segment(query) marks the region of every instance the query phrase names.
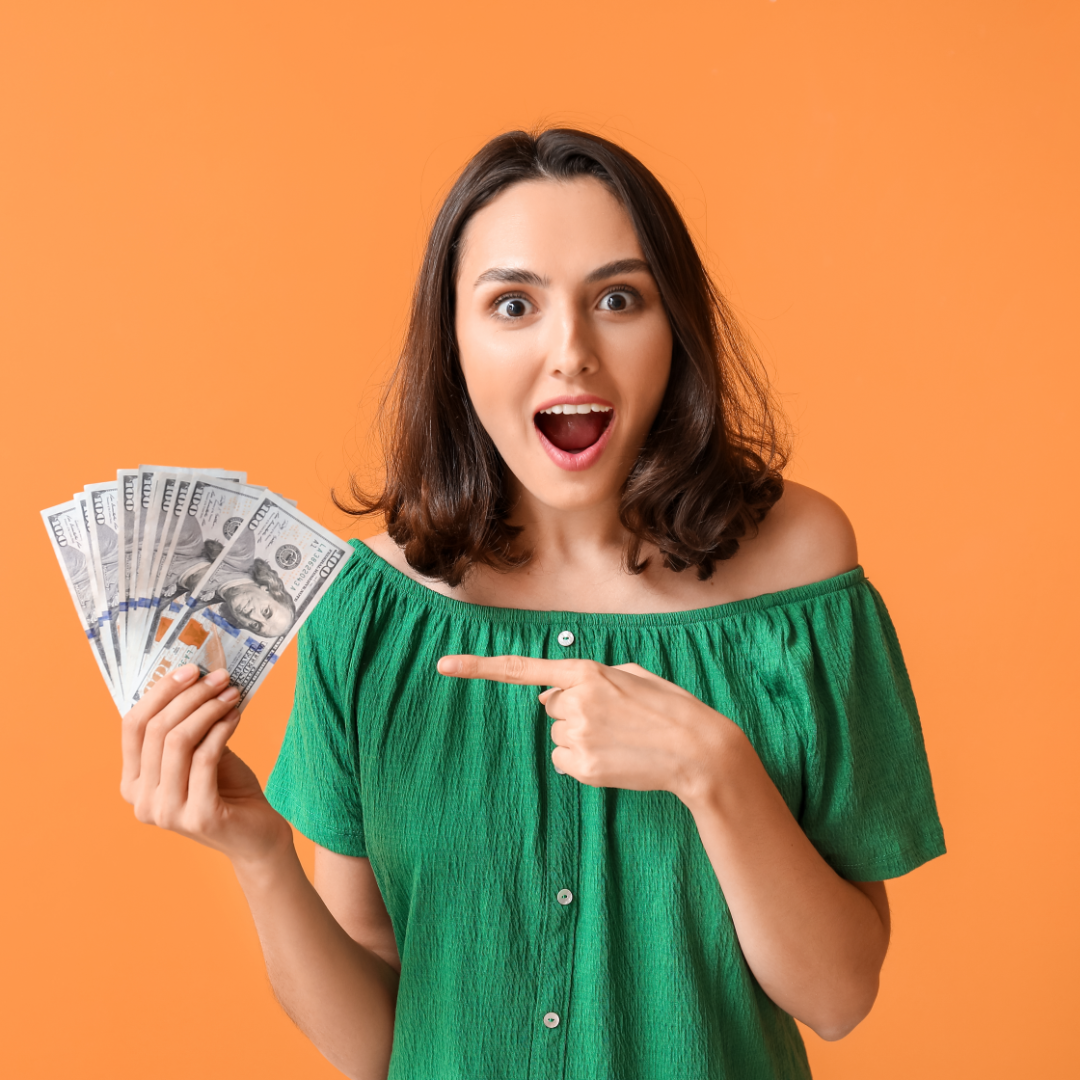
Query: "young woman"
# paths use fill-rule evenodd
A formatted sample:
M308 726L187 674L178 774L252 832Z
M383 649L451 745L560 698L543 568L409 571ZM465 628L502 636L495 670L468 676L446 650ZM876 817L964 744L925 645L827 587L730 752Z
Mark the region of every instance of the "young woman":
M612 143L574 130L496 137L466 166L432 227L392 398L384 489L373 498L354 490L356 513L382 512L389 531L362 544L302 632L295 706L267 794L226 744L238 721L225 672L181 671L148 694L125 719L123 792L141 820L176 830L227 853L247 894L279 1001L327 1057L350 1077L425 1080L798 1078L810 1075L794 1016L829 1040L844 1036L870 1011L889 939L889 913L884 882L944 852L917 713L898 644L883 603L859 567L853 530L840 508L815 491L780 479L784 458L765 387L669 196L639 161ZM297 862L288 820L318 844L314 888Z

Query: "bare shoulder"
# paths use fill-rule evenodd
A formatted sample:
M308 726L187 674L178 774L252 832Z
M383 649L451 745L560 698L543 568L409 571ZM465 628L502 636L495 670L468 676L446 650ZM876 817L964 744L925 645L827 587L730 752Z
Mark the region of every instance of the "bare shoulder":
M784 493L762 522L757 537L744 543L731 563L744 581L740 591L752 595L792 588L824 580L849 571L858 565L858 552L854 530L846 514L834 501L811 487L785 480Z
M381 558L403 572L410 573L410 577L415 574L405 559L403 551L392 539L386 531L364 539L361 542Z
M821 580L853 569L858 563L856 538L851 522L841 507L825 495L805 485L787 481L784 487L784 493L762 524L762 536L795 567L799 567L810 580Z

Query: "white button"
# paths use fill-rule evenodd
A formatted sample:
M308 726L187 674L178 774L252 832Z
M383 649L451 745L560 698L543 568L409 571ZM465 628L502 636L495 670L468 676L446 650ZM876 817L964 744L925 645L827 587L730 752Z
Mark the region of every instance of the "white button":
M568 630L564 630L558 634L557 641L560 646L567 647L573 644L575 640L574 634Z
M550 1012L544 1015L543 1022L549 1028L557 1027L560 1022L559 1015L553 1012Z
M567 905L571 903L573 899L573 895L571 891L567 889L563 889L558 892L557 897L558 902L563 905Z

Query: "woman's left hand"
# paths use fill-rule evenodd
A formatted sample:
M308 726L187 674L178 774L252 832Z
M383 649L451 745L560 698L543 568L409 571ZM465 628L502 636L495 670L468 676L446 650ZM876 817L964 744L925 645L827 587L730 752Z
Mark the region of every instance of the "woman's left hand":
M479 678L514 684L551 686L538 697L552 719L553 766L589 786L643 790L669 790L686 803L700 795L704 787L716 781L716 768L726 742L743 734L733 722L680 687L634 664L607 666L585 659L538 659L516 656L483 657L459 655L442 657L437 665L440 673L461 678Z

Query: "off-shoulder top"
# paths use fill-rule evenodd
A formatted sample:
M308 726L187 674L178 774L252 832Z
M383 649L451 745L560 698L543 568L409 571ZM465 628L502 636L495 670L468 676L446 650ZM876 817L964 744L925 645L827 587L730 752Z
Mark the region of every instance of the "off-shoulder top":
M554 770L549 719L537 699L537 688L440 676L435 663L444 654L586 657L607 664L635 662L686 689L742 727L802 829L833 870L849 880L880 880L904 874L945 851L916 705L899 645L884 603L860 568L814 584L696 610L634 615L524 610L473 605L434 593L353 540L356 552L299 635L299 668L293 712L266 792L272 804L306 836L336 853L368 857L394 927L401 967L389 1080L796 1080L810 1073L795 1021L764 994L744 959L729 911L689 809L671 792L590 787Z

